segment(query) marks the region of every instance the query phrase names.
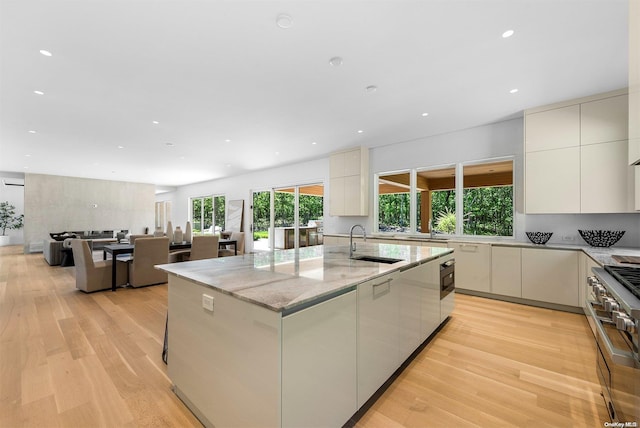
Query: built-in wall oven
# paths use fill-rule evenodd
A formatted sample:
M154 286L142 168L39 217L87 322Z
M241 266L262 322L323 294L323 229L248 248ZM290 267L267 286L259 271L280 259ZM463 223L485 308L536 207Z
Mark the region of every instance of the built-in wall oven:
M640 269L622 266L606 266L602 268L593 268L594 276L588 278L590 289L587 299L585 311L597 345L597 362L596 367L602 388L602 393L612 422L625 423L629 426L637 426L640 422L640 360L638 352L640 309Z

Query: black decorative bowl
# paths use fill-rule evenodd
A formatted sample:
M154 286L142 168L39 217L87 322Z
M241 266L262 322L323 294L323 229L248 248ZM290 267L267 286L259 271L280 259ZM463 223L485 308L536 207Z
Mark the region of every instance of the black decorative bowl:
M532 243L540 245L545 244L550 238L552 236L552 232L525 232L527 237Z
M621 239L625 232L626 231L604 230L577 230L585 242L594 247L609 247L613 245Z

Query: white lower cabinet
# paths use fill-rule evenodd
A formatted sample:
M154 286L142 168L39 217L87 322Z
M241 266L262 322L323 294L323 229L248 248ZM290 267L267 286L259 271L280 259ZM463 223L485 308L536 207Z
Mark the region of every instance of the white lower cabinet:
M589 293L590 292L588 283L587 278L594 275L592 268L601 266L600 264L584 253L580 253L580 270L581 272L579 280L580 287L579 294L579 298L580 306L586 307L586 300Z
M579 299L579 272L578 251L526 248L522 248L522 297L528 299L577 307L581 306Z
M394 288L394 275L388 275L360 284L357 289L358 309L357 395L358 397L357 404L360 408L371 396L391 375L398 368L399 354L399 322L400 316L399 289Z
M287 316L282 319L282 427L318 427L341 426L357 411L356 375L357 305L356 290Z
M449 242L449 248L454 248L454 256L456 261L455 274L456 288L485 292L491 292L491 245L480 243L457 243Z
M495 294L514 297L522 297L522 283L521 248L515 247L497 246L493 246L491 260L491 292Z

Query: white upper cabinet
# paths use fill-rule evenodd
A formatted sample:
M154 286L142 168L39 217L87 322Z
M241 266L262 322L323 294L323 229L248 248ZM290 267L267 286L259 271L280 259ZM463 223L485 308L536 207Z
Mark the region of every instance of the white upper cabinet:
M587 145L581 148L581 179L580 204L582 213L621 213L633 211L633 196L630 197L630 186L633 190L635 181L634 168L627 166L627 140Z
M580 147L570 147L561 149L536 152L526 154L525 194L526 212L531 214L546 213L580 213Z
M368 216L369 174L368 149L365 147L360 147L331 154L330 159L330 190L329 195L330 215L335 216Z
M629 140L628 155L628 164L636 164L640 163L640 2L636 1L629 1L629 87L628 136ZM640 205L640 200L636 199L636 204ZM636 209L640 209L639 205Z
M582 145L623 140L627 140L628 132L628 95L622 95L584 103L580 105L581 110L580 119L580 141Z
M531 214L554 213L619 213L631 211L634 206L636 173L628 164L628 96L625 90L621 90L525 111L525 212Z
M555 149L578 146L580 145L580 105L572 105L567 107L557 108L533 113L526 115L525 134L525 147L527 152Z

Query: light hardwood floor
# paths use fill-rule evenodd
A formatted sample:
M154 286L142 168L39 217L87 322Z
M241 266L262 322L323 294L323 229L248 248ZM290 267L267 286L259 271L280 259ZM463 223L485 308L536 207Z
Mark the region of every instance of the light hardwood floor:
M167 300L167 285L84 294L75 289L74 268L48 267L41 254L23 255L21 247L0 247L0 427L189 426L199 426L198 422L172 392L161 355ZM457 295L457 307L451 320L359 421L357 427L517 426L602 427L606 416L595 373L595 352L590 330L583 316L461 295Z

